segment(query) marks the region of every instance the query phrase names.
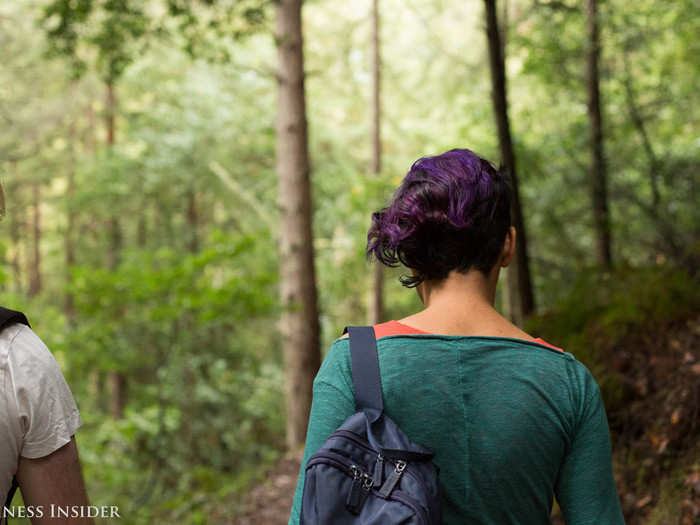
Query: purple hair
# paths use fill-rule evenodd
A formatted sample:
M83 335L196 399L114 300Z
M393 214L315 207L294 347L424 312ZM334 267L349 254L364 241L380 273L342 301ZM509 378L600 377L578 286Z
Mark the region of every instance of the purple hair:
M389 206L372 214L372 225L368 233L367 255L376 257L382 264L395 268L400 263L417 271L417 276L401 276L401 283L408 287L414 287L424 280L442 280L453 270L465 272L474 267L487 274L496 262L510 224L510 198L508 180L491 163L467 149L454 149L440 155L421 158L414 163L395 193Z

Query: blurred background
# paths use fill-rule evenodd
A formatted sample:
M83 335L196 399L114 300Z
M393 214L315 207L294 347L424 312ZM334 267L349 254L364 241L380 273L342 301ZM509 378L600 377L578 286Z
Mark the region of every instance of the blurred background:
M286 523L306 427L312 380L321 358L345 325L398 319L421 308L416 292L400 287L401 268L379 271L363 257L371 213L385 205L414 159L464 146L504 166L517 183L516 225L527 242L499 291L497 306L527 330L572 353L592 370L605 395L620 495L628 524L696 524L700 518L700 299L697 286L700 245L698 98L700 7L695 0L460 0L312 0L301 6L298 0L14 0L0 4L0 178L5 194L5 215L0 224L0 287L3 306L23 310L60 363L85 420L77 437L91 501L98 505L119 505L123 523Z

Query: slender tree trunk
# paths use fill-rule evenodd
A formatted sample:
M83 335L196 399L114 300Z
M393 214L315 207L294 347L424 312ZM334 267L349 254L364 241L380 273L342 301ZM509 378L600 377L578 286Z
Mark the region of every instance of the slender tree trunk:
M624 83L626 95L626 100L631 119L642 140L642 144L648 159L649 167L649 179L652 195L652 207L658 209L661 201L657 177L660 165L648 134L644 120L637 106L636 97L633 86L633 77L630 69L627 51L624 51L622 56L624 67Z
M601 265L608 268L612 266L610 218L609 217L607 193L607 180L603 139L601 105L599 86L599 72L598 67L600 52L598 4L598 0L586 0L588 42L587 51L587 74L588 110L590 129L591 151L591 169L590 174L596 243L597 262Z
M501 52L505 48L500 41L500 32L497 18L495 0L484 0L486 17L486 31L489 53L492 88L492 98L495 118L498 130L501 161L503 166L510 176L512 187L512 204L511 208L512 222L517 231L515 260L508 270L507 276L508 296L511 317L519 326L534 310L535 306L530 274L527 247L527 237L520 202L515 156L511 137L507 106L505 59Z
M126 396L127 384L125 375L118 371L109 371L108 381L110 396L109 408L111 416L115 419L122 419L126 402ZM119 217L115 213L108 221L109 236L108 265L110 270L115 271L119 267L123 240ZM116 99L113 82L106 83L105 122L107 137L107 144L110 151L115 145L115 119Z
M147 244L148 233L147 228L146 209L146 204L145 201L139 215L137 227L137 243L140 248L145 248Z
M87 117L88 123L86 136L85 141L86 148L89 152L94 153L96 148L96 137L97 119L95 113L94 106L94 102L91 100L87 108Z
M138 216L136 228L136 242L139 249L145 250L148 242L148 215L150 207L149 204L151 200L144 190L143 182L140 187L141 199L141 204L140 209L138 212Z
M381 65L379 21L379 0L373 0L372 9L372 75L373 79L372 102L372 163L371 168L376 177L381 174L381 103L380 99L381 89ZM384 271L384 266L375 260L374 277L369 312L369 324L377 324L382 322L384 317L384 295L383 291Z
M119 419L123 418L125 404L126 402L126 378L122 372L118 371L110 371L108 375L109 398L110 396L109 407L110 415L115 419ZM119 265L122 242L122 238L118 220L113 217L110 222L109 261L109 265L110 269L115 270Z
M116 98L113 82L106 82L105 99L105 122L107 137L107 143L110 148L115 144L115 120Z
M71 124L69 135L69 139L70 157L67 176L66 203L66 228L64 241L65 259L65 268L66 290L64 296L64 310L69 327L73 326L75 321L74 297L71 289L72 283L72 277L71 270L75 263L75 249L74 245L75 215L73 202L75 195L75 160L74 156L75 146L75 125Z
M20 223L14 213L8 215L10 237L12 244L12 255L9 262L12 268L14 286L13 288L16 294L21 294L22 288L22 277L20 259Z
M122 235L120 222L116 213L108 220L110 243L109 241L108 260L108 266L111 270L115 270L119 266L122 246ZM113 149L115 142L115 114L116 98L113 83L106 83L106 90L105 122L107 137L107 145L110 151Z
M105 393L105 387L106 377L104 372L98 368L94 368L89 372L87 382L87 389L89 396L94 402L93 406L99 411L104 412L108 410ZM96 151L97 141L97 133L98 121L94 107L95 103L91 100L88 105L86 112L87 120L87 127L85 135L83 139L87 151L94 155ZM80 238L86 234L86 224L83 224L81 228L77 228ZM75 224L72 229L76 229Z
M280 323L286 376L285 383L287 422L287 446L294 451L304 443L312 395L312 383L320 364L319 326L312 232L312 209L305 105L301 0L280 0L276 8L276 35L278 59L278 109L276 129L276 168L279 179L279 205L281 213L280 250L280 288L282 311Z
M124 409L126 401L126 379L123 373L111 371L108 376L108 384L110 393L109 412L113 419L123 419Z
M192 359L193 355L185 350L182 360L184 384L183 389L184 396L183 415L183 441L187 446L193 460L198 461L202 455L193 430L193 423L196 417L196 411L197 407L195 397L197 378L197 373ZM198 220L195 189L193 184L187 189L187 202L186 219L189 238L187 247L190 254L197 254L199 247L197 230ZM182 328L185 333L192 333L193 320L186 312L182 319Z
M74 167L70 165L68 174L67 197L68 202L67 219L67 223L64 242L65 242L66 290L64 298L64 309L67 321L71 326L74 322L75 318L74 297L71 289L72 283L72 277L71 270L75 263L74 233L75 227L75 215L72 202L75 194L75 178Z
M41 186L39 182L35 182L32 187L33 194L32 217L32 238L33 256L30 268L30 276L28 292L29 296L33 296L40 292L42 286L40 245L41 237L41 215L40 211L41 197Z
M194 187L190 187L187 192L187 220L189 232L188 250L192 253L197 253L199 245L198 230L198 214Z
M8 187L9 194L13 197L14 204L9 210L5 209L9 223L10 236L12 243L12 257L10 261L13 270L14 288L15 293L20 294L22 293L23 276L21 270L22 266L21 261L21 223L17 213L11 210L20 210L21 208L18 204L20 197L20 186L17 180L17 161L13 159L10 163L10 170L12 181L12 185Z

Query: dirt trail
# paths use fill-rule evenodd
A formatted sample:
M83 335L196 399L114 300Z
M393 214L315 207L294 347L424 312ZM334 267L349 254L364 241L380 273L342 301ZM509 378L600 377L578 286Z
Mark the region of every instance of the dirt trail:
M242 512L234 522L235 525L284 525L288 523L292 500L296 486L301 460L301 453L294 457L286 457L279 462L267 474L265 480L253 488L246 498Z

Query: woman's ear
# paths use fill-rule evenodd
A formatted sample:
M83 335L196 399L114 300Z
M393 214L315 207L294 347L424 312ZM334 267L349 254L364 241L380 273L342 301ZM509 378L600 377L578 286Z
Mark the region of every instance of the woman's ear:
M510 263L515 253L516 243L516 228L511 225L506 235L503 247L500 258L500 267L507 267Z

